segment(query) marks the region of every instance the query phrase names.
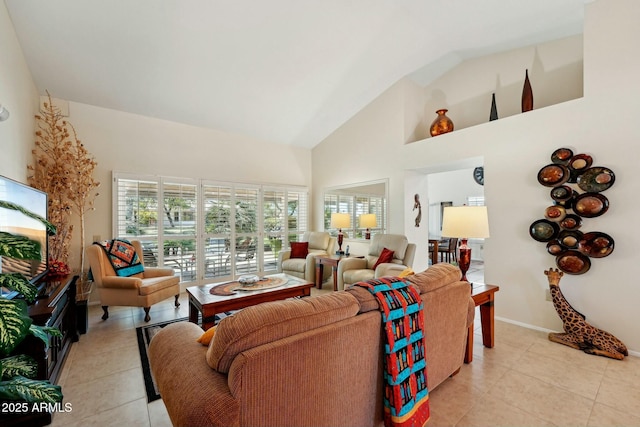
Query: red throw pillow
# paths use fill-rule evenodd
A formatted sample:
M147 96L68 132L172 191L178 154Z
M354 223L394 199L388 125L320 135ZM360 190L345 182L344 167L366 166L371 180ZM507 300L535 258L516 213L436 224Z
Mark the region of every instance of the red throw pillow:
M392 261L393 259L394 251L390 250L384 247L378 259L373 268L375 270L378 265L382 263L388 263Z
M308 254L308 242L290 242L291 250L290 258L305 258Z

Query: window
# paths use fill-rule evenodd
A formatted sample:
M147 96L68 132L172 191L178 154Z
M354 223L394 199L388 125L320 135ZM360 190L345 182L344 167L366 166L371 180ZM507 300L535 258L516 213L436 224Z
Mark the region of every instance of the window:
M183 282L206 282L233 278L246 273L275 271L278 254L291 241L298 240L308 228L308 191L304 188L255 185L156 177L142 177L114 172L114 223L115 237L142 240L145 266L169 266L179 274Z
M324 202L324 226L325 230L330 230L331 213L349 213L351 220L351 226L347 229L342 230L348 238L364 238L366 228L359 227L359 219L360 215L369 213L376 214L376 218L377 226L369 229L372 234L383 233L386 220L385 216L386 210L386 200L384 197L372 195L355 195L345 194L325 193Z

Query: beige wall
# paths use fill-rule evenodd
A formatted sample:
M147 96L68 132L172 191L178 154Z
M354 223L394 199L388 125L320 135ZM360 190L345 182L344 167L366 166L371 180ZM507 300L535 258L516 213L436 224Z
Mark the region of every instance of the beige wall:
M0 2L0 103L10 111L10 118L6 121L0 123L0 174L22 182L26 182L27 172L26 166L31 157L31 150L34 139L34 115L37 111L38 101L38 95L30 72L28 68L4 2Z
M415 83L398 82L313 150L313 183L316 217L320 212L319 195L325 187L388 177L390 181L390 232L403 232L416 239L410 200L424 183L419 175L430 170L463 168L470 159L484 159L486 200L489 207L491 234L484 247L485 281L501 285L495 308L498 317L537 328L560 330L562 326L552 304L544 298L548 285L543 270L556 266L554 259L546 253L545 245L530 238L527 230L533 221L543 217L544 208L550 204L549 189L537 184L537 171L550 161L550 154L563 145L593 156L596 164L611 167L617 175L616 184L604 193L610 200L610 210L602 217L585 220L584 231L604 231L616 240L615 252L605 259L594 259L588 274L563 277L561 286L567 298L592 324L616 335L638 354L640 350L640 329L633 315L640 300L640 289L633 278L640 256L634 248L640 233L635 225L640 203L634 195L640 193L637 160L640 154L639 85L635 84L640 73L640 59L628 53L638 51L640 42L640 4L632 0L599 0L587 5L584 35L584 69L578 64L577 39L568 39L543 47L517 50L509 61L502 57L480 59L461 64L453 72L456 78L444 77L439 80L440 87L429 86L424 94L415 94ZM429 124L434 115L427 99L436 89L445 94L455 121L462 123L461 129L449 134L404 145L414 130L426 126L414 118L423 115ZM518 113L524 68L530 69L536 109L524 114ZM501 120L487 123L491 96L498 74L502 87L513 87L509 101L497 99ZM552 93L565 85L575 100L552 105ZM580 98L574 83L581 80L584 71L584 97ZM415 111L422 95L424 110ZM418 250L416 259L427 256L426 251ZM462 112L458 117L453 113L458 106ZM363 153L367 153L367 162L361 161ZM555 82L556 76L562 76L562 82ZM332 164L332 170L322 166Z
M70 115L68 119L75 127L80 139L98 163L94 176L101 184L95 206L96 210L87 214L86 244L90 244L95 234L107 239L111 235L112 219L111 210L112 202L111 183L112 171L186 178L255 183L285 184L311 186L311 151L257 140L246 137L108 109L70 102ZM75 244L79 250L79 241Z

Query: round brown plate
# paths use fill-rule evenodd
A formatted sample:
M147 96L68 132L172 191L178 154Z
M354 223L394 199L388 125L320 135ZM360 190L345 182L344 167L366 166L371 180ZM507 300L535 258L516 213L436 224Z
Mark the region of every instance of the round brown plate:
M566 215L566 211L564 207L559 205L553 205L546 208L544 215L546 219L557 222L563 220Z
M573 214L567 214L564 218L559 224L562 229L567 230L576 230L580 228L582 224L582 218L577 215Z
M556 238L559 232L559 227L557 223L550 221L546 219L541 219L532 223L529 230L530 236L535 240L542 242L547 242Z
M614 249L614 239L609 235L602 232L590 232L584 234L578 245L578 250L582 253L590 257L597 258L605 257L612 253Z
M545 186L551 187L555 187L563 184L569 180L570 174L569 170L566 166L557 164L549 164L540 169L537 176L539 183Z
M584 274L590 269L591 263L589 257L575 250L569 250L562 253L556 257L556 264L560 270L568 274L577 275Z
M546 247L549 254L556 256L563 252L563 251L567 249L563 247L558 240L554 239L554 240L548 242Z
M591 167L586 170L580 175L578 176L577 181L578 186L583 190L589 192L598 192L605 191L613 185L615 181L615 175L611 169L604 167Z
M578 154L573 156L569 162L568 167L576 171L583 171L592 166L593 160L591 156L584 154Z
M573 156L573 151L568 148L559 148L552 153L551 157L551 161L556 164L560 164L567 165Z
M553 200L557 202L565 202L571 199L573 195L573 189L566 185L563 185L552 188L550 195Z
M609 202L605 195L598 193L590 193L583 193L577 197L573 206L573 209L576 214L584 218L588 218L597 217L604 214L608 210Z
M583 237L583 233L578 230L564 230L559 232L558 239L561 245L568 249L574 249L578 248L578 244Z

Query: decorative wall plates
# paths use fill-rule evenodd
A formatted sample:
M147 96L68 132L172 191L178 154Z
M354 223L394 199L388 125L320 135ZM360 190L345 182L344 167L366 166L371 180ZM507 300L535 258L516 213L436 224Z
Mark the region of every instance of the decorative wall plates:
M556 264L560 270L568 274L577 275L586 273L590 269L591 263L589 257L575 250L569 250L562 253L556 257Z
M582 219L578 215L572 214L567 214L564 218L559 224L562 229L567 230L576 230L580 228L582 224Z
M567 165L573 156L573 151L568 148L559 148L553 152L551 156L551 160L553 163Z
M544 219L535 220L529 227L529 233L534 240L546 243L547 252L555 257L558 268L565 273L576 275L585 273L591 268L591 258L603 258L612 253L614 248L614 239L607 234L600 232L586 232L582 230L584 219L599 217L608 211L609 199L601 193L615 184L615 175L611 169L600 166L592 167L593 159L589 154L575 154L571 148L562 147L555 150L551 155L551 163L538 170L537 179L542 186L552 187L549 194L554 203L544 209Z
M590 257L597 258L605 257L612 253L614 249L614 241L612 237L605 233L601 232L590 232L583 235L578 244L578 250L582 253Z
M566 166L557 164L550 164L543 167L538 173L538 182L544 186L553 187L558 186L563 184L569 180L570 174L569 170Z
M605 195L598 193L583 193L577 197L573 207L574 212L578 215L584 218L591 218L599 216L603 214L608 210L609 202Z
M542 242L547 242L554 239L558 236L560 229L557 223L550 221L546 219L541 219L536 221L531 224L529 232L531 237L536 240Z
M567 249L574 249L578 248L579 243L583 237L583 233L578 230L564 230L559 232L558 239L559 243Z
M560 243L557 239L556 239L549 241L547 244L547 249L548 253L554 256L556 256L566 250Z
M577 179L578 186L583 190L587 192L598 192L605 191L613 185L615 181L615 175L611 169L604 167L591 167L584 171Z
M564 207L559 205L553 205L546 208L544 215L546 219L557 222L563 220L566 215L566 211Z
M563 185L552 188L550 195L553 200L557 202L565 202L569 200L573 197L574 192L572 188L567 185Z

